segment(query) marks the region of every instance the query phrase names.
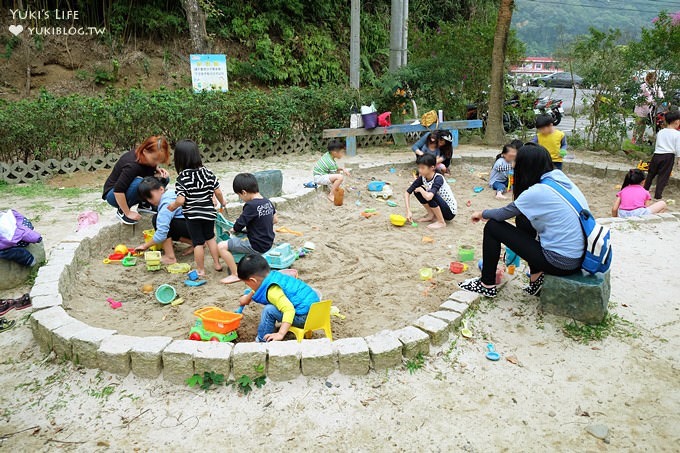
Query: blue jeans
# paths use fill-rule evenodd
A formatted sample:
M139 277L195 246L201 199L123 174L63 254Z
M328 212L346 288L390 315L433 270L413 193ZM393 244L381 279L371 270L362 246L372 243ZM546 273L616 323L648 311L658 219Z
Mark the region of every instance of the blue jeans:
M494 191L496 191L505 192L507 189L507 184L500 181L497 181L493 183L492 187Z
M276 327L276 322L281 322L283 318L283 313L280 311L272 304L266 304L263 310L260 323L258 327L256 341L259 342L264 342L264 336L268 334L277 332ZM308 314L300 315L295 314L292 325L295 327L303 328Z
M13 247L4 250L0 250L0 259L9 261L13 261L21 265L26 266L33 266L35 263L35 259L31 253L24 247Z
M130 208L137 205L141 201L138 192L138 187L142 181L142 177L136 177L132 182L125 193L126 202ZM106 196L106 200L112 207L119 208L118 202L116 200L115 196L114 189L111 189Z
M126 201L129 207L131 208L137 205L142 201L139 196L138 188L143 179L142 177L136 177L132 182L126 191L125 194ZM106 195L106 200L112 207L120 208L115 198L114 189L111 189ZM161 183L165 188L169 183L169 178L158 178Z

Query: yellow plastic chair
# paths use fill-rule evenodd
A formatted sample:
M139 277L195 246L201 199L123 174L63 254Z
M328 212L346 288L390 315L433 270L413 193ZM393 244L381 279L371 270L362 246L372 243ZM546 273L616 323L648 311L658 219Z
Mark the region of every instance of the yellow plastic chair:
M327 338L332 342L332 336L330 318L330 314L332 302L330 299L312 304L309 311L304 327L305 328L298 328L291 326L288 330L295 335L298 342L301 342L303 338L310 338L313 331L323 329Z

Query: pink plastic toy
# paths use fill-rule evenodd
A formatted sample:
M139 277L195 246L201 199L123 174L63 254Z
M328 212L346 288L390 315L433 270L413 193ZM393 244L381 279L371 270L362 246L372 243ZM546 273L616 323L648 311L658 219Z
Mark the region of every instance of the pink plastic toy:
M117 309L121 307L122 307L122 303L118 301L116 301L112 298L107 298L106 300L110 305L112 309Z

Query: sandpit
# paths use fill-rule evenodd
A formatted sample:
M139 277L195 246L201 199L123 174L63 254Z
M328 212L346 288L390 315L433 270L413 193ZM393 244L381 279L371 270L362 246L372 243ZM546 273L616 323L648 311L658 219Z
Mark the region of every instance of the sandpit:
M356 171L346 185L345 206L333 207L321 191L280 206L280 225L302 232L302 237L277 233L276 242L288 242L297 248L307 241L315 242L317 250L293 264L302 279L323 293L324 298L332 300L346 318L332 317L334 339L370 335L380 330L401 328L420 316L433 311L457 288L456 282L478 274L475 262L470 262L470 271L457 275L448 272L448 264L456 259L458 245L473 245L478 259L481 254L482 225L474 225L467 220L473 210L502 206L505 202L496 200L478 173L489 171L483 166L465 164L453 168L451 178L456 179L451 184L459 204L458 215L445 230L431 231L425 225L394 227L389 222L389 213L404 214L402 194L413 178L410 166L398 166L393 174L388 168ZM196 288L184 287L185 276L162 271L148 272L143 264L131 268L101 263L116 243L100 243L100 259L92 258L79 275L64 305L71 315L93 326L117 330L121 334L140 336L162 335L180 339L186 338L195 318L192 312L201 307L212 305L228 310L236 309L238 298L246 287L242 283L224 286L218 282L225 274L212 271L212 259L206 258L207 284ZM573 180L587 193L591 209L597 217L608 217L619 182L574 175ZM144 295L142 285L149 284L155 288L164 283L173 285L185 302L175 307L160 305L152 294ZM254 303L245 309L237 341L253 341L262 307ZM391 182L397 207L388 207L385 202L371 198L366 187L371 178ZM421 267L442 268L432 281L424 282L418 276ZM142 228L138 226L124 241L131 245L142 243ZM368 208L375 208L380 214L368 219L361 217L359 213ZM112 310L106 301L109 297L122 302L122 309ZM425 211L412 199L415 217L421 216ZM485 190L479 194L473 193L474 186L484 186ZM192 257L179 257L180 262L192 263ZM229 214L234 221L236 211L232 209ZM434 242L428 244L424 238L433 238ZM669 190L668 197L676 196Z

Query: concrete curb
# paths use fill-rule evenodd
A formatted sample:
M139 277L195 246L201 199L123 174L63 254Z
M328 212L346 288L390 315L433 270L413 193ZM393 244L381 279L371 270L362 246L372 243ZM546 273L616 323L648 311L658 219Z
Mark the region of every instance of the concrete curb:
M40 269L30 294L34 306L30 323L34 337L43 352L54 351L58 358L65 358L90 368L98 368L125 377L131 370L136 376L153 379L163 374L164 379L181 384L194 373L212 371L239 379L242 375L254 376L260 373L256 369L262 367L271 380L292 380L300 375L325 377L336 371L346 375L366 375L370 369L381 370L398 366L420 354L427 355L433 349L446 343L469 308L480 301L480 295L458 290L444 300L437 311L420 317L409 326L394 331L385 330L363 338L345 338L331 342L325 339L268 343L218 343L175 340L169 337L137 337L119 334L115 331L92 327L68 315L62 306L67 305L78 272L96 250L103 236L108 243L126 239L130 229L119 225L98 224L69 237L52 250L48 263ZM620 165L611 165L574 160L565 162L567 171L591 176L623 178L628 167ZM614 229L624 225L680 221L680 211L630 219L602 218L597 221ZM273 199L278 205L297 202L315 193L315 189L302 189L298 192ZM492 156L462 153L455 158L466 163L490 163ZM231 203L228 207L235 208L241 204ZM391 167L390 163L372 167Z

